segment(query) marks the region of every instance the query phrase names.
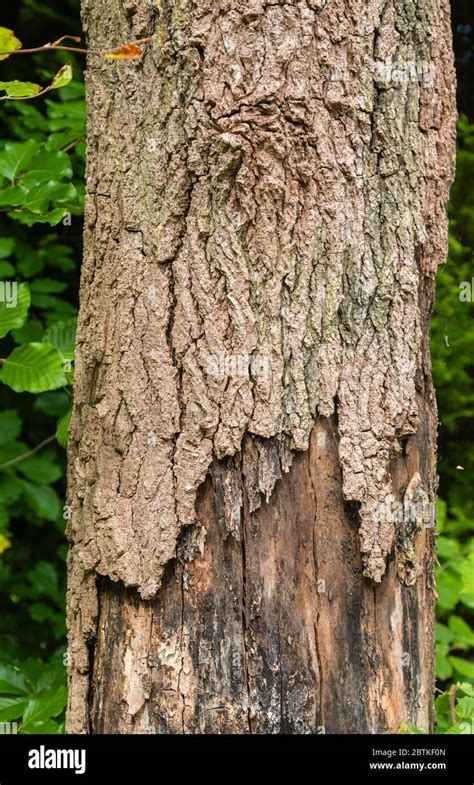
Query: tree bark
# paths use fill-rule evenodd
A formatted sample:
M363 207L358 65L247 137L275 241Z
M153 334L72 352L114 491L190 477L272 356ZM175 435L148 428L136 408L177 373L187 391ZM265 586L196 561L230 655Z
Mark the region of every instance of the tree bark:
M396 731L403 722L431 729L433 685L434 529L436 407L431 379L428 333L436 267L445 260L447 231L445 205L454 167L454 80L448 0L296 0L266 3L233 0L116 0L83 0L83 17L90 48L103 49L152 35L141 61L89 60L86 80L89 117L85 247L78 332L74 412L69 449L69 648L70 678L69 731L85 733L356 733Z

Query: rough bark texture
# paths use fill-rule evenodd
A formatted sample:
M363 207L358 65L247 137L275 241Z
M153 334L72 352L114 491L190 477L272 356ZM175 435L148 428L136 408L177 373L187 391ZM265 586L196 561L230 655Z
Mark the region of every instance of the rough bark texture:
M432 684L433 532L426 512L435 495L435 414L427 337L436 266L445 259L446 229L445 204L453 169L454 79L447 0L298 0L264 3L235 0L114 0L83 0L84 24L94 50L152 34L154 40L141 62L90 61L87 78L89 117L88 188L75 399L70 448L70 730L82 732L374 732L397 728L404 719L429 728ZM434 79L389 79L379 63L430 63ZM393 496L395 502L423 501L421 515L407 524L379 514Z

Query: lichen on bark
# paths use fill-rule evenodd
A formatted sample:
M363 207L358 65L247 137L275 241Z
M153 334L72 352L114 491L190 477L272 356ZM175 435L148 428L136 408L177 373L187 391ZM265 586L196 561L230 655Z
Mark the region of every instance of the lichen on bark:
M367 577L379 583L395 540L395 527L375 514L391 492L389 468L404 439L417 430L416 374L421 365L422 332L419 299L420 282L444 260L446 236L445 204L453 167L453 71L449 43L449 12L447 0L405 0L254 2L239 0L162 0L155 5L143 0L118 1L112 18L105 0L83 0L83 16L91 47L99 48L151 34L154 41L141 62L89 62L87 80L89 121L85 248L78 333L75 406L70 445L71 561L70 594L71 655L82 673L88 668L85 640L93 634L96 574L136 587L143 599L155 597L182 530L194 522L196 494L214 464L237 454L246 435L279 442L283 470L291 464L291 452L306 450L316 417L337 414L344 497L359 506L361 547ZM433 85L414 80L384 82L376 77L377 62L427 61L436 68ZM222 359L244 358L245 373L214 373ZM232 529L232 489L221 501ZM271 482L262 470L261 493L271 493Z

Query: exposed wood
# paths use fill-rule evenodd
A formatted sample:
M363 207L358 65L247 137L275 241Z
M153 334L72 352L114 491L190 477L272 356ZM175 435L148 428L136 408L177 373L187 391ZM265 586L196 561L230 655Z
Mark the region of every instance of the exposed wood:
M242 479L255 448L250 437L239 460L229 459L200 490L197 525L184 533L177 560L169 566L157 599L145 602L134 592L104 579L99 585L100 609L90 707L91 729L97 733L128 732L151 733L359 733L393 731L406 721L428 729L431 725L431 696L433 689L433 603L432 567L434 530L424 529L418 554L422 570L416 586L405 587L398 579L396 560L391 561L387 576L377 589L363 576L356 517L342 499L336 422L322 419L314 428L308 453L296 455L290 471L278 481L270 500L251 513L244 484L239 524L230 531L216 511L216 502L222 495L223 474ZM412 443L394 471L403 485L420 458L420 445Z

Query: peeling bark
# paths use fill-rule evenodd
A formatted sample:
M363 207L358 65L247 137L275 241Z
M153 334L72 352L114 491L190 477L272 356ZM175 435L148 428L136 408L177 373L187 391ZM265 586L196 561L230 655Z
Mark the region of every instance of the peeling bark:
M141 62L113 64L96 59L89 64L87 79L89 115L85 247L78 332L75 407L70 440L70 730L82 732L373 732L397 728L402 720L430 727L432 678L433 530L424 512L435 497L435 410L427 340L435 271L447 252L445 204L454 166L454 80L447 0L293 0L285 3L116 0L113 15L106 0L83 0L84 24L93 49L151 35L154 43ZM376 73L378 62L429 62L435 80L388 80ZM399 523L379 513L390 501L421 506L420 516Z

